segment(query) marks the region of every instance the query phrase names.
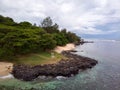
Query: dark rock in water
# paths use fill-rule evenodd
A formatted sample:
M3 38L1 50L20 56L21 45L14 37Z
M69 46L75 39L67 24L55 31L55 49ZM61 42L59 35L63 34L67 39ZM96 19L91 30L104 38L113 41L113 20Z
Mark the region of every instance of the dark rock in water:
M83 45L85 43L95 43L92 41L83 41L85 40L74 43L76 46L79 45Z
M69 52L77 52L77 50L69 50Z
M80 69L84 70L88 68L92 68L94 66L98 63L96 60L86 57L81 56L74 54L70 53L70 51L65 51L61 53L65 56L68 57L68 60L62 60L60 61L56 64L52 64L38 65L34 66L22 65L14 65L12 73L13 74L15 78L27 81L35 80L34 79L40 76L53 76L51 77L61 76L70 77L72 73L74 75L78 74Z
M82 49L80 52L84 52Z

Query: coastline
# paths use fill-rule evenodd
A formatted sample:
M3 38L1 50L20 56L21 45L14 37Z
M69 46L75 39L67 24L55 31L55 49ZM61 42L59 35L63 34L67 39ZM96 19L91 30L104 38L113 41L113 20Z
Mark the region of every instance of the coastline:
M98 62L96 60L86 57L81 56L74 54L71 53L71 51L64 51L61 53L69 59L66 60L62 59L62 60L55 64L51 64L39 65L34 66L24 65L14 65L12 74L13 74L15 78L25 81L31 81L38 78L39 76L43 76L47 77L47 76L49 77L50 76L54 78L55 77L59 76L70 77L79 73L79 70L85 70L89 68L91 68L97 64Z
M6 77L12 74L11 73L13 69L13 63L9 62L0 62L0 79L4 78L4 77L8 78ZM76 49L75 48L75 45L72 43L70 43L65 46L57 46L54 50L55 52L60 53L63 51Z
M39 77L43 76L47 77L51 76L49 77L55 78L59 76L70 77L75 75L79 73L79 71L94 67L94 66L99 62L94 59L78 55L71 53L73 51L69 50L68 51L64 51L61 53L69 59L65 60L63 59L61 60L57 63L53 64L37 65L33 66L25 65L14 65L13 71L12 74L13 74L15 78L25 81L32 81L38 78Z
M26 81L31 81L35 79L40 76L53 76L51 77L63 76L68 77L78 74L80 69L83 70L88 69L86 68L91 68L97 64L98 62L96 60L86 57L81 56L71 53L75 48L75 44L70 43L65 46L61 47L62 46L57 46L54 50L55 52L60 53L64 56L67 57L67 60L61 59L63 60L61 60L57 63L49 64L41 65L43 64L33 66L25 65L24 64L20 65L14 65L11 63L12 64L11 67L10 71L4 76L2 77L3 79L8 78L10 78L9 76L11 75L11 71L13 76L13 77L11 77L11 78L16 77L15 78ZM5 71L5 66L4 69Z

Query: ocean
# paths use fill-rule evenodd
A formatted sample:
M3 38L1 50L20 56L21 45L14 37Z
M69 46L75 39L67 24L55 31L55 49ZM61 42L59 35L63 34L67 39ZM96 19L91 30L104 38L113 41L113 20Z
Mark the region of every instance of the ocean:
M0 87L9 88L8 90L12 90L13 88L17 88L13 90L16 90L21 87L22 89L23 90L28 90L32 88L34 88L31 90L120 90L120 41L110 40L94 40L94 43L86 43L82 45L77 46L76 49L79 52L76 52L76 54L92 58L96 59L98 62L98 64L94 67L92 69L88 69L84 71L81 71L78 75L68 78L61 78L63 77L53 79L45 80L38 80L30 82L26 82L14 79L10 79L0 80Z

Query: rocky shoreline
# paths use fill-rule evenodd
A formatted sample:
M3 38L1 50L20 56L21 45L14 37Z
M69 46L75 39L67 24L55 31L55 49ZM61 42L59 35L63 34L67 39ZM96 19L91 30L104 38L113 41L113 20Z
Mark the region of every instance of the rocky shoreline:
M31 81L35 79L40 76L53 76L51 77L61 76L70 77L71 75L75 75L79 73L79 70L84 70L88 68L92 68L94 66L98 63L96 60L86 57L81 56L71 53L71 51L64 51L61 53L69 59L66 60L62 60L55 64L51 64L39 65L34 66L22 65L14 65L13 68L12 74L13 74L15 78L26 81Z

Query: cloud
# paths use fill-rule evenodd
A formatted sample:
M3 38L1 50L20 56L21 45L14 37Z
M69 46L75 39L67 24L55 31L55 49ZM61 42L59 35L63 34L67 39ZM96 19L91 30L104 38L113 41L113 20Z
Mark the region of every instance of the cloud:
M37 23L40 24L40 21L44 18L48 16L50 16L53 20L53 21L58 23L59 24L61 28L66 28L71 31L75 32L78 34L110 34L115 32L119 32L119 28L114 28L120 26L119 22L120 20L120 13L119 0L53 0L55 1L47 0L0 0L1 5L0 6L0 14L7 16L9 16L15 19L15 21L19 22L22 21L29 21L33 23ZM118 23L119 25L114 26L116 25L113 24ZM110 27L106 29L105 29L106 27ZM98 28L101 27L103 28ZM104 29L103 27L104 25Z

